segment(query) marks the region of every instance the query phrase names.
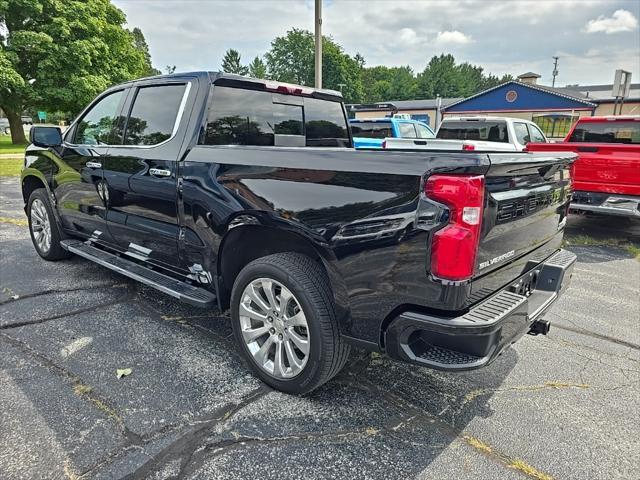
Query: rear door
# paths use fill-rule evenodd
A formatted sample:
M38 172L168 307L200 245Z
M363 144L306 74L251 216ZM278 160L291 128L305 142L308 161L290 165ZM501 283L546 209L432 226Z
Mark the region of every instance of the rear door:
M108 189L108 228L121 250L170 266L179 265L178 252L179 229L177 200L178 157L184 137L186 122L182 122L188 97L196 90L195 83L185 78L161 82L140 82L133 87L124 117L124 133L120 145L112 147L104 164L104 179Z

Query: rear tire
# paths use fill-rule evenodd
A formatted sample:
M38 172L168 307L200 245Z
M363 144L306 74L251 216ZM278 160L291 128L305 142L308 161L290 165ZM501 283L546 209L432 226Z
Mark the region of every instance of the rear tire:
M330 284L324 269L309 257L296 253L279 253L257 259L249 263L236 278L231 295L231 313L233 332L242 354L255 374L273 388L291 394L304 394L312 391L333 378L344 366L348 358L350 347L340 336Z
M72 255L62 248L60 244L64 237L56 221L47 192L44 188L40 188L33 191L30 196L27 205L27 214L31 238L35 249L44 260L53 261L68 258Z

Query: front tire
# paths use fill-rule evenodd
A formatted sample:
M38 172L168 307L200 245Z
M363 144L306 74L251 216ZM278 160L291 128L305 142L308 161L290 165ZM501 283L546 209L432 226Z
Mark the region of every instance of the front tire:
M279 253L260 258L251 262L240 272L234 284L231 297L231 313L234 335L244 357L251 368L265 383L278 390L294 394L305 394L317 388L335 376L343 367L347 360L350 349L339 334L331 288L326 274L319 264L308 257L297 253Z
M61 247L60 242L64 238L56 222L47 191L43 188L32 191L27 204L27 214L31 238L34 246L37 252L43 259L53 261L71 257L69 253Z

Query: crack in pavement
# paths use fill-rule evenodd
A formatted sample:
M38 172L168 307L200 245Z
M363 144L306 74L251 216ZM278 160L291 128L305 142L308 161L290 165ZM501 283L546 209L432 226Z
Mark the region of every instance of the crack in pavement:
M555 328L595 338L601 340L610 342L636 350L640 350L640 345L630 342L606 335L594 332L578 327L572 327L553 324L553 328Z
M201 446L202 442L210 432L211 429L219 424L227 421L244 408L260 399L273 390L264 385L254 390L239 401L222 407L207 418L199 421L196 428L191 429L155 455L147 462L140 466L132 473L122 479L132 479L144 478L148 475L172 460L181 460L181 471L189 464L194 454Z
M128 286L127 284L117 283L119 284L101 284L93 285L90 287L77 287L66 289L50 289L21 295L16 293L8 287L2 287L2 290L13 297L6 300L0 301L0 306L11 303L17 302L21 300L28 299L51 294L64 293L70 293L87 290L87 291L99 288L122 288Z
M41 324L46 322L80 314L95 311L102 308L130 301L135 296L135 291L132 291L127 288L124 295L117 299L103 302L71 311L42 318L37 320L17 322L0 326L0 331L17 328L25 326ZM117 286L117 288L125 288L128 286Z

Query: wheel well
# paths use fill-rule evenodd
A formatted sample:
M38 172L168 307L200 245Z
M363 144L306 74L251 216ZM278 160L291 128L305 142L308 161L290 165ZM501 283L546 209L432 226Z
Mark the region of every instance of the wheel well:
M22 193L25 204L29 199L32 193L37 189L41 188L45 188L45 185L42 180L35 176L32 175L25 177L22 183Z
M295 252L303 254L317 261L324 267L319 254L309 241L300 235L289 231L258 225L247 225L234 228L225 237L219 253L219 273L221 280L218 286L218 291L223 308L228 307L232 287L237 276L246 265L255 259L276 253Z

